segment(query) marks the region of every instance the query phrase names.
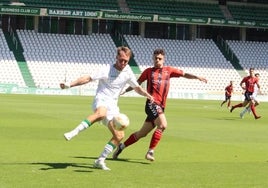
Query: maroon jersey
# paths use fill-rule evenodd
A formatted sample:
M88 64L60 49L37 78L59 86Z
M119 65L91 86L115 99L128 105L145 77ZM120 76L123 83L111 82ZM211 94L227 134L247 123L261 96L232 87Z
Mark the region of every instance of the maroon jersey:
M231 96L233 91L233 85L228 85L225 89L226 93L225 91L226 96Z
M154 98L155 103L159 105L164 108L165 108L166 104L166 101L169 90L170 84L170 78L175 77L180 77L184 75L184 73L182 70L172 67L168 66L164 66L161 68L156 68L152 67L145 69L139 78L137 82L141 83L147 80L147 92L153 96Z
M251 92L253 93L254 91L254 84L257 83L258 83L258 78L256 77L246 76L248 77L244 77L242 81L241 82L241 83L245 83L246 91Z

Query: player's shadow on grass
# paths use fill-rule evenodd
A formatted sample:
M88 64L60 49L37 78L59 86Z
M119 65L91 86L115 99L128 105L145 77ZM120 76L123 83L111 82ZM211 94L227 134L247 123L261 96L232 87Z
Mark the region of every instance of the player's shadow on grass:
M140 159L131 159L125 158L121 159L123 158L117 159L108 158L105 160L112 161L124 162L133 163L143 164L146 165L151 164L151 162L148 162L140 161ZM74 156L74 158L88 159L92 159L96 160L98 158L94 157L88 157L78 156Z
M95 169L93 166L93 165L90 165L90 161L89 163L60 163L54 162L56 163L50 162L37 162L35 163L29 163L32 165L45 165L48 167L43 167L38 170L40 170L47 171L45 170L50 170L65 169L69 167L81 168L86 169ZM117 159L115 160L111 158L107 158L106 160L112 161L125 162L132 163L136 163L146 165L151 164L148 162L141 161L138 159ZM76 156L71 158L88 159L92 159L93 161L97 159L96 157L88 157L80 156ZM74 170L77 172L90 172L87 170ZM93 164L93 162L91 162L92 164ZM94 171L89 171L92 172Z
M77 164L79 163L53 163L45 162L47 163L38 162L36 163L31 163L31 165L45 165L48 167L43 167L38 170L49 170L66 169L68 167L74 167L88 169L93 167L89 166L88 167L88 163L83 163ZM87 170L74 170L77 172L90 172Z
M222 117L220 118L214 118L217 120L232 120L230 121L236 120L234 121L238 120L242 120L241 119L240 117Z

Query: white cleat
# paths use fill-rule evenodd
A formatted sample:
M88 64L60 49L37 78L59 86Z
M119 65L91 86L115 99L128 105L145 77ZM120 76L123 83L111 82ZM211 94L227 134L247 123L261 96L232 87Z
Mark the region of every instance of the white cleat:
M68 141L72 139L75 135L71 132L68 132L64 134L65 139Z
M107 170L107 171L112 169L108 168L104 162L105 161L96 160L93 165L93 167L98 169Z
M145 154L145 159L149 160L150 161L154 161L155 159L153 155L153 152L147 152L146 156Z
M243 119L244 117L244 116L241 112L240 114L240 118Z

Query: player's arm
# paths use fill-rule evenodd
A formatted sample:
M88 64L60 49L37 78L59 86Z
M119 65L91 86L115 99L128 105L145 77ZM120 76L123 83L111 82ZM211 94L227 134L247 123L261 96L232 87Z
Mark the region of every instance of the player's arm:
M261 87L260 86L259 82L256 82L256 84L259 90L260 90Z
M244 83L244 78L240 83L240 87L244 90L246 90L246 88L243 83Z
M185 73L183 76L184 78L191 79L197 79L203 82L207 83L207 79L203 77L197 76L189 73Z
M243 83L240 83L240 87L244 90L246 90L245 84L244 86Z
M133 88L135 91L136 92L141 95L148 98L152 103L154 100L154 98L145 90L140 86L138 86Z
M122 95L128 92L133 90L134 89L130 86L124 90L120 95ZM141 83L138 79L137 81L140 86L142 82Z
M86 76L83 76L74 81L67 83L60 83L60 85L61 89L65 89L81 85L83 85L90 82L91 80L92 82L92 78L88 75L84 75Z
M122 95L128 92L133 90L134 89L130 86L124 90L121 94Z
M259 82L256 82L256 85L258 89L258 92L261 96L263 94L261 90L261 88Z

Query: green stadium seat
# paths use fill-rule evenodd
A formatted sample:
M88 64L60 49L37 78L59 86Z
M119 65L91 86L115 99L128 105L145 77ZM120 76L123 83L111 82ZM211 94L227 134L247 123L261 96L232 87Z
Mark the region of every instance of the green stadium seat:
M233 5L228 5L228 8L234 19L241 20L258 21L268 21L268 8L266 7L249 6Z
M117 1L115 0L79 0L75 1L67 0L20 0L20 2L25 4L26 6L39 7L58 8L71 9L78 10L76 9L83 10L100 10L104 9L113 10L120 10L120 8Z
M170 15L178 16L197 17L205 17L220 18L224 18L223 14L222 13L218 4L212 3L199 3L187 2L169 1L169 3L161 1L162 0L136 0L134 1L130 0L126 0L127 3L131 13L144 13Z

